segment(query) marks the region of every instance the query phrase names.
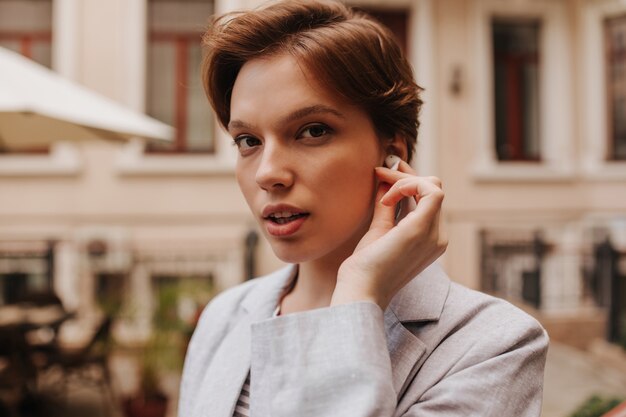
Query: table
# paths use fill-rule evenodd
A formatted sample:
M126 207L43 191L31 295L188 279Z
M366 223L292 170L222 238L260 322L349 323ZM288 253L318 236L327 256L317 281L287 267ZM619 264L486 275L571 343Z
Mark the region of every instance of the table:
M37 378L38 368L33 359L33 355L36 349L47 346L51 346L55 343L60 325L75 314L66 312L61 305L55 304L40 306L29 304L16 304L12 305L0 306L0 356L8 365L11 369L11 379L10 384L21 392L23 396L35 393L37 389Z
M28 330L47 326L52 327L62 322L67 318L68 314L61 306L57 304L46 306L35 306L27 304L16 304L14 305L0 306L0 328L15 327L15 326L24 327Z

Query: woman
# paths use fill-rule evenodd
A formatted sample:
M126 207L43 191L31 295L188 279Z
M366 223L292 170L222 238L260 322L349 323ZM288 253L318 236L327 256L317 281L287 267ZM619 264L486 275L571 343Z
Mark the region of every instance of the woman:
M446 243L439 232L439 218L443 194L438 178L418 178L409 165L416 143L420 90L412 78L411 69L387 30L377 23L336 3L282 1L254 11L231 14L216 20L204 38L208 53L203 67L205 88L222 126L230 133L239 151L236 173L240 189L276 255L292 266L221 293L205 309L188 350L179 401L179 416L538 416L540 412L543 372L548 339L540 324L508 303L454 284L434 262L445 250ZM416 202L413 209L396 219L396 205L408 197ZM381 167L390 154L403 159L396 170Z

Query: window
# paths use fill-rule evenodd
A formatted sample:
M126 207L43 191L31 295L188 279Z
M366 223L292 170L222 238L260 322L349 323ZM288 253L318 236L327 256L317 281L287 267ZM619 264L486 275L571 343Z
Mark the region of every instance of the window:
M206 1L176 0L152 0L149 4L149 12L148 23L149 27L147 108L148 114L175 127L178 131L174 143L168 144L153 142L149 143L147 149L152 152L198 153L199 152L214 152L213 133L213 116L203 90L200 78L201 48L201 37L206 28L207 21L213 10L212 4Z
M538 56L540 25L538 20L520 21L506 21L496 19L492 23L493 60L495 117L495 143L497 159L501 161L540 161L539 108L539 60Z
M49 68L51 67L51 42L52 8L51 0L0 0L0 46L21 54ZM49 147L20 148L19 153L48 153Z
M363 7L356 7L354 8L366 13L385 26L394 34L395 38L404 54L406 55L408 51L408 28L409 22L408 15L408 11L403 9L387 9Z
M605 30L607 57L607 74L608 112L608 152L607 159L612 160L626 160L626 15L605 20Z
M51 35L52 7L51 0L0 0L0 46L10 49L49 67L51 66Z
M574 62L575 51L573 22L570 18L569 3L550 0L538 0L518 2L504 2L500 0L482 0L471 3L475 38L469 45L472 49L471 72L476 82L471 95L473 106L467 111L476 116L474 128L467 132L476 144L473 154L472 178L479 182L555 182L570 181L575 178L576 165L575 144L575 126L574 73L563 70L564 63Z
M54 247L53 242L27 241L5 241L0 243L0 305L11 304L28 300L32 300L34 295L49 292L53 287Z

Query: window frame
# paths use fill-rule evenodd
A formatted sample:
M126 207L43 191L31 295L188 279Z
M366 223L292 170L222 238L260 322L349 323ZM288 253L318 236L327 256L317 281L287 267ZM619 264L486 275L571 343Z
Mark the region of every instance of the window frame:
M212 127L214 153L149 153L145 151L147 141L140 139L135 139L130 141L119 150L115 158L115 167L117 174L123 177L177 176L181 177L202 175L207 176L230 176L234 174L235 166L238 152L235 147L231 145L232 139L224 130L220 128L216 117L214 116ZM145 103L145 87L147 83L147 72L148 24L148 10L146 1L131 8L129 19L134 22L132 41L129 45L128 50L134 64L128 71L134 71L137 82L133 97L137 97L137 108L143 111ZM235 10L235 5L221 0L214 0L214 13L220 14Z
M473 110L476 122L476 150L472 165L472 178L478 182L553 182L572 181L575 176L573 152L573 102L571 73L561 71L563 62L572 62L571 44L569 37L571 30L567 20L568 14L567 5L549 0L538 0L534 2L503 2L495 0L482 0L473 3L472 18L474 29L473 44L478 64L475 68L476 74L476 105ZM539 20L541 25L539 43L539 111L542 122L539 129L541 161L499 161L496 154L495 139L494 65L493 60L492 21L499 20Z
M52 30L4 30L0 27L0 41L18 42L19 46L19 53L23 56L49 68L52 68ZM33 43L49 44L51 52L51 62L45 63L35 61L33 57ZM10 155L45 155L51 153L51 146L36 146L23 149L9 151ZM51 21L53 20L53 16L51 16ZM51 0L51 4L55 1Z
M607 158L609 139L608 96L607 91L608 87L605 34L604 23L606 19L617 17L626 13L626 5L620 0L609 0L602 2L585 2L579 15L580 39L581 46L578 65L585 75L581 79L582 88L579 113L583 115L579 121L582 134L581 165L585 179L591 181L626 181L626 160L611 160Z
M52 51L52 35L50 31L36 31L32 32L22 31L4 31L0 30L0 41L16 41L20 44L20 49L19 53L23 56L34 61L32 50L33 42L37 41L43 43L48 43ZM12 155L45 155L51 153L51 145L36 146L15 150L8 152ZM41 62L35 61L40 64L49 67L50 69L51 61L49 66Z
M211 139L210 148L203 150L191 150L187 149L188 138L187 124L189 119L188 102L188 72L189 68L188 63L190 47L194 42L200 44L202 36L202 32L189 32L151 31L149 34L149 43L148 47L155 42L162 42L170 44L174 46L176 55L175 72L175 85L170 87L175 88L174 113L176 135L173 143L174 147L169 149L162 149L151 147L148 142L144 151L150 154L215 154L215 141ZM146 93L146 108L148 107L150 92ZM146 76L147 80L150 76L147 72ZM207 101L206 105L209 106Z
M20 45L20 53L24 56L32 60L32 46L33 42L37 42L48 43L52 49L52 31L4 31L0 29L0 41L18 41Z
M74 177L80 175L83 169L83 162L77 146L73 143L60 141L53 144L46 148L33 149L32 152L13 152L0 154L0 178L25 177ZM58 24L63 22L73 21L72 4L65 0L52 0L52 27L50 31L33 31L37 38L49 38L51 51L51 69L67 76L68 74L66 62L71 61L66 55L71 46L67 42L72 38L64 35L72 32L73 28L71 24ZM5 34L22 32L6 30Z
M525 152L526 142L524 132L525 122L523 107L523 99L518 92L517 100L513 99L507 94L505 101L506 107L503 109L506 114L506 133L504 143L510 146L513 143L513 157L506 159L502 159L498 156L498 162L540 162L542 157L541 153L535 156L530 155ZM539 65L540 61L539 50L532 53L526 52L522 54L518 52L512 54L504 55L494 50L493 54L494 74L494 94L496 93L497 79L495 72L496 64L506 60L509 65L513 60L517 71L523 70L524 65L530 63L534 65L537 70L538 78L536 87L539 89L541 75L539 72ZM541 36L541 21L534 19L509 19L493 18L491 21L491 31L492 45L495 45L495 30L496 26L515 25L524 24L537 26L538 50ZM494 98L494 113L495 131L494 138L496 149L496 155L498 155L498 146L500 146L498 139L498 111L497 100ZM511 122L516 126L516 132L511 136ZM510 85L510 78L507 78L507 92L508 94ZM539 128L543 122L539 113L538 122ZM538 140L540 144L542 140L539 132L537 132Z
M612 51L609 44L610 43L608 29L609 20L619 19L624 26L626 26L626 9L624 12L615 16L607 17L603 19L603 23L605 55L605 64L606 84L605 88L607 107L607 135L605 140L607 141L606 156L606 161L626 162L626 154L620 157L616 155L614 148L615 147L614 126L615 121L612 116L614 112L612 97L612 84L609 74L611 70L610 65L613 56L616 52Z

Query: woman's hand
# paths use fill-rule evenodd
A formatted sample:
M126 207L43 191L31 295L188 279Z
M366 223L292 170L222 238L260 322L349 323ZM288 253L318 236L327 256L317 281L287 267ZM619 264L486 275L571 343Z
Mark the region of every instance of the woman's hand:
M418 177L409 165L402 161L397 172L381 167L375 168L379 183L373 217L369 230L360 241L353 254L344 261L339 268L336 286L331 301L331 306L350 302L366 300L376 302L384 311L393 297L400 289L441 255L447 247L447 241L440 233L440 212L444 196L439 179L434 177ZM395 225L395 205L406 197L414 197L417 206Z

